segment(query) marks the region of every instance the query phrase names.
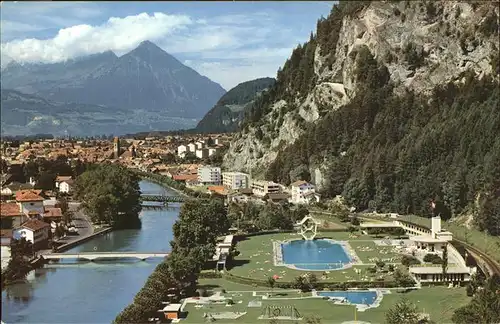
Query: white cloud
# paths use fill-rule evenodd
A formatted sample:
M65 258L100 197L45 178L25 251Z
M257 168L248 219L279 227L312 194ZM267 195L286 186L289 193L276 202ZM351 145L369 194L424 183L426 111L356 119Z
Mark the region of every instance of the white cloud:
M120 55L131 50L144 40L150 40L200 73L219 83L228 90L241 82L267 76L274 77L279 66L283 65L297 44L308 39L309 33L301 33L297 28L287 25L281 14L273 12L255 12L251 14L230 14L207 17L193 17L185 15L171 15L163 13L143 13L120 18L112 17L102 24L94 25L83 23L90 20L86 18L103 14L91 3L78 3L78 7L71 7L69 3L62 3L49 9L39 6L31 6L29 10L34 16L33 20L19 19L9 16L9 20L2 20L2 27L5 23L12 34L17 22L26 24L18 26L28 32L41 27L60 29L56 35L47 39L36 39L8 40L1 44L2 58L10 57L20 62L56 62L85 55L111 50ZM2 37L7 32L2 28Z
M156 41L168 35L174 31L192 23L191 19L187 16L168 15L163 13L155 13L151 15L144 13L138 15L121 18L112 17L105 23L99 26L79 25L61 29L54 38L44 40L34 39L15 40L1 45L1 51L16 60L23 62L57 62L79 56L103 52L109 50L120 52L131 50L144 40Z

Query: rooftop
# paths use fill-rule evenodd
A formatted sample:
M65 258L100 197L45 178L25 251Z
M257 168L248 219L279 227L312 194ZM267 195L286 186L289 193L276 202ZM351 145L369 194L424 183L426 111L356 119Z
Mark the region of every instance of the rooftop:
M365 222L360 224L360 227L365 228L386 228L401 227L400 225L395 222Z
M182 304L169 304L164 307L162 311L165 312L177 312L181 310Z
M2 202L0 205L0 215L1 217L5 217L22 216L22 214L20 211L19 204L18 206L16 202L6 203Z
M431 266L427 267L411 266L409 269L411 273L420 274L442 274L443 270L441 266ZM470 273L470 269L466 267L450 267L445 271L449 274L453 274Z
M416 236L409 238L413 241L415 241L429 243L442 243L447 242L447 240L443 239L434 238L430 236Z
M72 176L57 176L55 180L56 182L60 182L70 180L72 179Z
M45 199L44 198L40 196L41 192L41 190L33 190L27 189L29 190L21 190L16 192L16 201L21 202L39 201L43 201Z
M307 182L302 180L298 180L300 181L296 181L290 184L292 185L289 186L293 187L296 187L307 184Z
M37 231L47 227L50 227L50 225L45 222L42 221L37 219L31 219L21 225L21 227L23 227L33 231Z
M62 212L61 208L45 208L45 212L43 215L44 218L58 217L62 217Z

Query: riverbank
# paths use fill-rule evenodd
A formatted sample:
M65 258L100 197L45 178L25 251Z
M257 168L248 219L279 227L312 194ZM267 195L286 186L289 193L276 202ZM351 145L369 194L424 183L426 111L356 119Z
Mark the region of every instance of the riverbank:
M197 191L189 188L183 183L177 182L166 176L161 175L152 173L135 170L132 171L144 180L152 182L170 190L177 192L181 196L189 198L209 198L210 194Z
M48 323L111 323L116 316L136 295L161 259L148 259L147 261L125 260L105 260L94 262L89 262L78 260L64 260L49 263L29 274L25 280L8 286L2 294L2 320L8 324L21 323L25 324ZM173 238L172 228L180 210L178 203L171 208L166 208L153 210L145 209L141 213L142 228L135 229L114 230L104 235L99 235L88 241L83 242L63 253L115 252L170 253L169 243ZM141 191L162 195L178 195L172 191L167 191L155 182L140 181ZM85 305L85 307L74 307L74 305ZM58 311L53 311L56 304Z
M111 227L105 227L97 230L92 233L82 237L78 237L78 238L72 241L67 243L60 246L55 249L56 252L63 252L86 242L98 236L106 234L112 231L114 229Z

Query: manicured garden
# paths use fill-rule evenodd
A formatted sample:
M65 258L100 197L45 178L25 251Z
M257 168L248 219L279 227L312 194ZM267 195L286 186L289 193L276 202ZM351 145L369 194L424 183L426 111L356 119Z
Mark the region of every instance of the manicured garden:
M265 280L271 276L279 276L278 282L292 282L298 275L303 275L306 271L292 269L285 266L275 266L273 260L273 241L296 240L300 240L301 236L296 233L279 233L247 237L237 243L236 249L241 253L234 258L233 265L229 267L229 273L234 276L249 278L260 280ZM393 278L392 273L387 270L374 272L369 268L373 268L375 264L374 258L385 259L393 259L393 261L386 260L386 264L393 263L400 268L400 255L393 252L393 248L389 246L377 246L373 241L373 237L366 235L355 235L345 232L334 232L330 233L320 233L317 237L330 238L337 240L348 240L349 244L353 247L362 262L370 263L366 265L358 265L342 270L320 271L313 271L319 282L372 281L392 281Z
M309 297L312 293L301 293L289 290L261 288L238 284L222 279L199 279L199 287L211 291L225 289L224 297L232 297L234 304L228 307L225 303L217 305L213 304L201 307L196 307L192 304L188 304L185 309L189 314L183 322L188 323L204 323L203 313L230 312L248 312L236 320L218 319L216 322L241 324L261 322L265 324L266 320L257 320L267 305L286 306L293 305L303 317L318 316L323 323L340 323L354 320L355 306L349 305L335 305L329 301L316 298L292 299L286 298ZM379 307L356 313L357 320L373 323L385 323L385 313L400 300L404 297L417 306L418 311L429 314L433 320L439 323L449 323L454 310L468 303L470 298L466 296L465 288L448 288L441 287L425 287L421 289L404 293L399 293L394 291L390 294L385 294ZM263 304L259 307L248 307L248 303L252 301L259 301ZM270 293L272 299L262 299L261 295ZM257 291L257 296L253 296L253 291Z

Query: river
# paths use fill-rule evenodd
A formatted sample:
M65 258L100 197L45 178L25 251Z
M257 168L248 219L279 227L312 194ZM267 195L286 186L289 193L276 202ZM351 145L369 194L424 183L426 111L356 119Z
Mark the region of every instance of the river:
M133 301L134 296L141 288L160 260L123 261L119 262L77 263L68 259L31 272L26 283L9 286L2 292L2 319L6 324L15 323L110 323L123 308ZM172 238L172 226L179 214L179 203L172 207L154 210L149 209L141 211L142 229L115 231L87 242L66 252L71 253L82 251L112 251L167 252L171 249L169 243ZM160 194L177 195L176 193L151 182L140 181L141 190Z

